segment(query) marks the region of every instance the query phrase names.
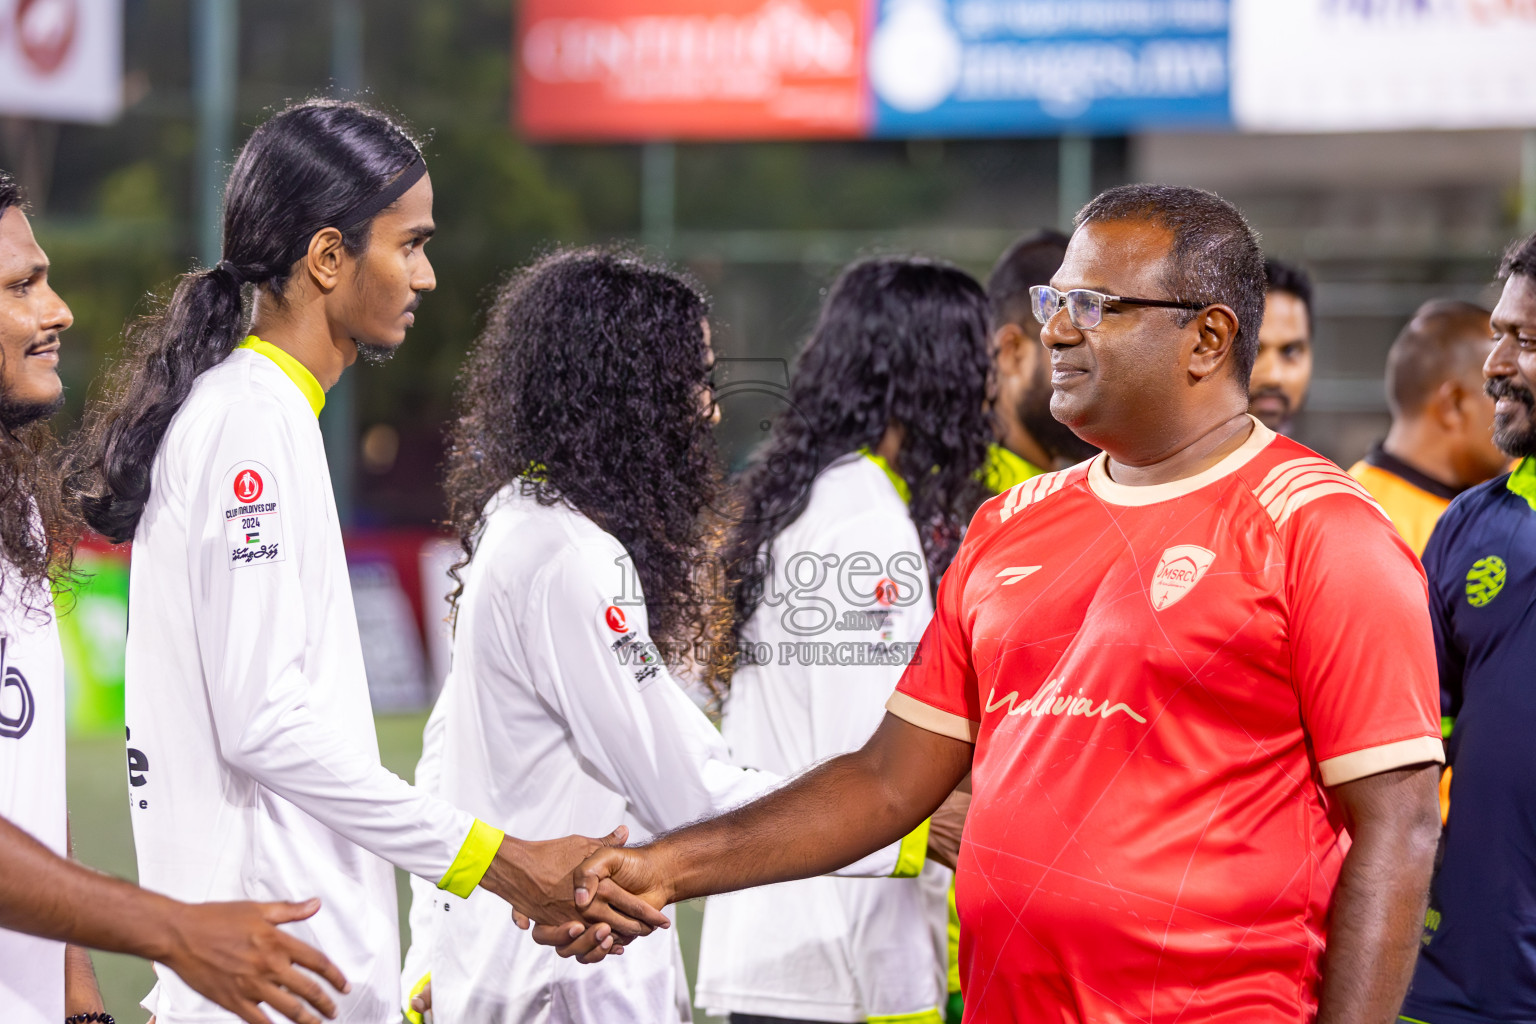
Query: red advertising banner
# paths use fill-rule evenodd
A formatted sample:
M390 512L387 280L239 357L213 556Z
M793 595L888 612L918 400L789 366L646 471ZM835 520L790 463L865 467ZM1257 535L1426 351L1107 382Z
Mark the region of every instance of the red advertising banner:
M863 72L869 28L867 0L522 0L517 42L518 113L525 135L539 140L707 138L711 139L860 137L868 133L869 107Z

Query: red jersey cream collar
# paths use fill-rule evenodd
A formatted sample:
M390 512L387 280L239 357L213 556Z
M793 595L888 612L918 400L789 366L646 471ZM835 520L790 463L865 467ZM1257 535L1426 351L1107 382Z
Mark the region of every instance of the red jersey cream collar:
M1236 449L1216 464L1191 476L1161 484L1141 486L1134 486L1117 483L1110 477L1107 469L1108 455L1102 452L1091 461L1087 482L1095 495L1107 503L1124 506L1145 506L1186 496L1238 470L1261 452L1274 440L1275 433L1250 414L1253 429L1249 437Z

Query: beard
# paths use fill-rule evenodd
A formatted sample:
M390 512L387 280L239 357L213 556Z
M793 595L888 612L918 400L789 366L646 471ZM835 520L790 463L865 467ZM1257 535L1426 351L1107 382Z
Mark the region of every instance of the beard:
M388 363L394 356L396 352L396 347L357 341L356 346L359 359L366 364L377 366Z
M62 408L65 402L62 391L56 398L46 401L25 401L16 399L8 394L0 393L0 425L13 432L36 422L50 418Z
M1536 455L1536 397L1530 389L1509 378L1492 378L1485 383L1485 393L1493 399L1509 398L1518 401L1524 406L1524 416L1517 413L1496 413L1493 426L1493 441L1500 450L1511 458L1522 458Z
M1017 410L1018 418L1030 436L1054 459L1066 459L1073 464L1097 455L1098 449L1080 438L1051 414L1050 404L1053 392L1048 370L1038 372L1020 401Z

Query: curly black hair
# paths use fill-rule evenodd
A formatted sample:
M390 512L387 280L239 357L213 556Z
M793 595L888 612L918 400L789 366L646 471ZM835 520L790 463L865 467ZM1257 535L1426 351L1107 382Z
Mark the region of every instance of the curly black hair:
M931 580L937 582L955 555L966 521L986 495L977 477L995 432L987 404L992 372L987 295L973 277L950 264L919 258L883 257L860 261L845 269L831 288L814 331L798 359L786 399L794 414L781 415L738 483L738 520L726 536L722 568L731 612L724 643L717 644L715 672L722 681L732 674L741 631L761 600L772 568L768 554L772 540L800 516L816 476L835 459L864 448L874 450L892 424L904 430L894 467L910 489L909 513L921 540Z
M82 532L82 524L64 494L61 449L45 421L63 401L43 406L14 402L0 386L0 595L15 602L27 616L43 621L53 612L53 590L65 590L72 582L73 547ZM0 218L12 209L25 210L25 198L18 184L8 175L0 171Z
M464 553L451 572L457 585L449 599L455 614L463 589L461 571L473 556L489 499L514 479L542 505L566 504L619 540L629 554L642 586L653 640L670 661L703 642L711 608L706 575L698 571L708 558L708 526L702 513L717 492L716 448L706 405L712 362L703 328L709 305L699 289L677 273L621 252L582 248L555 252L513 275L498 292L485 327L460 373L460 414L452 427L446 475L449 526L457 533Z

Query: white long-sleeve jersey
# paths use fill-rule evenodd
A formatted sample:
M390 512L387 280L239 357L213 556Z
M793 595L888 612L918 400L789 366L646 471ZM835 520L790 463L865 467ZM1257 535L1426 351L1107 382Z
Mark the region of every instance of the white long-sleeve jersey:
M308 370L276 347L253 339L200 377L173 420L152 467L152 491L134 537L125 675L132 813L141 885L184 900L323 900L319 914L288 929L327 954L351 982L352 992L338 999L339 1021L357 1024L397 1023L398 923L391 863L464 896L478 883L502 835L438 798L413 788L381 766L339 525L316 417L324 395ZM161 1024L199 1024L236 1018L194 992L164 966L156 966L159 982L143 1003Z
M492 498L460 601L450 674L427 730L420 770L445 798L528 839L605 835L620 823L630 826L632 842L745 802L781 782L780 775L744 770L731 764L719 733L668 672L649 638L644 598L629 557L620 541L565 505L543 506L514 482ZM563 959L516 928L503 907L477 893L462 905L417 886L412 911L413 945L404 987L408 992L430 967L435 1020L457 1024L559 1024L592 1021L662 1022L691 1020L676 932L642 939L596 968ZM843 870L851 875L890 875L911 844L897 842ZM432 952L423 959L415 948L424 942Z
M741 632L757 655L734 675L722 730L736 763L786 775L864 745L882 720L885 706L932 615L926 561L902 495L886 470L869 456L851 455L828 466L814 481L804 512L771 542L773 572L762 601ZM928 863L917 877L874 879L827 877L799 880L709 898L706 905L695 1003L706 1010L827 1021L936 1021L946 997L947 889L950 871Z
M3 589L0 593L0 815L60 856L67 855L65 772L65 692L62 650L46 588L32 587L31 599L42 611L29 613L20 600L20 580L8 565ZM64 1018L64 943L0 929L0 1005L7 1024L56 1024Z
M515 482L493 497L458 607L452 666L429 730L422 764L436 774L439 795L530 840L550 839L576 833L599 837L626 823L635 839L747 800L774 786L780 779L732 767L718 732L669 674L648 637L645 607L625 550L617 540L568 506L542 506ZM596 968L563 959L516 928L504 906L476 894L463 904L433 898L430 960L434 1019L462 1024L688 1020L687 994L676 934L652 935Z

